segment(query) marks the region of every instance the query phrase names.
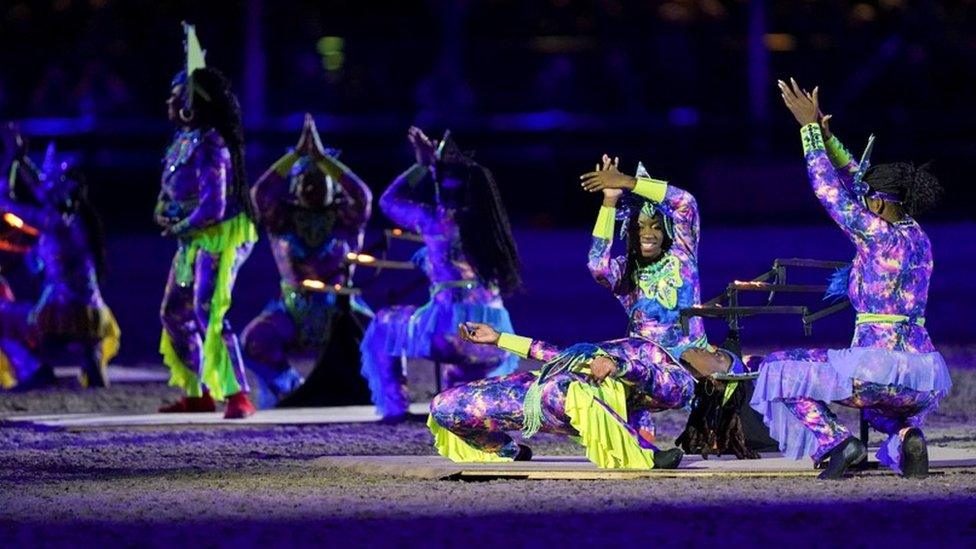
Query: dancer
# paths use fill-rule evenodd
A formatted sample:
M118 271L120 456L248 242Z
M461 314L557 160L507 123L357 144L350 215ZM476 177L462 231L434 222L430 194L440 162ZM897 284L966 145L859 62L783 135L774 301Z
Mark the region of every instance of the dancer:
M288 362L289 355L304 351L322 352L328 342L333 318L337 311L336 294L312 291L303 286L304 281L322 282L325 286L348 285L353 267L346 267L347 254L360 252L365 227L370 215L372 196L367 186L349 169L323 148L312 117L308 113L296 148L281 158L261 177L252 190L253 202L261 223L266 227L281 280L281 296L269 303L265 310L246 327L243 333L243 346L248 365L257 375L260 385L258 405L263 408L271 407L298 387L304 380ZM362 317L372 317L372 313L362 300L352 299L352 306Z
M604 156L603 166L583 176L583 189L603 192L603 201L594 230L589 265L595 279L615 293L630 315L628 337L595 344L580 344L561 350L543 342L496 331L482 324L466 323L458 328L468 341L496 346L545 363L541 372L516 374L498 379L479 381L447 391L434 398L429 422L439 453L457 461L524 459L531 454L527 447L519 448L504 431L519 429L528 437L538 430L579 436L591 460L601 467L622 468L676 467L682 456L681 449L658 451L651 443L655 436L651 412L688 406L694 394L695 376L679 362L686 361L694 372L742 371L741 362L733 354L708 346L700 322L693 324L692 336L685 336L676 325L680 309L691 306L698 301L697 266L698 219L695 199L687 192L647 176L642 166L636 178L619 173L617 160ZM627 238L626 256L609 259L618 204L622 205L623 232ZM625 197L623 188L635 191Z
M444 386L449 387L465 381L511 373L517 366L519 358L499 349L471 344L458 337L455 327L462 322L473 321L484 322L500 330L512 331L511 322L501 297L517 289L520 284L518 255L505 210L491 172L460 151L448 132L439 143L432 142L419 128L411 127L407 135L416 155L416 164L396 179L380 198L380 208L394 222L421 235L426 243L414 258L430 280L430 301L421 307L397 306L381 310L366 331L362 345L362 374L367 379L377 411L391 422L404 418L409 403L403 362L405 358L421 357L444 362Z
M83 386L104 387L108 385L107 364L118 352L121 332L113 315L101 296L99 282L104 270L104 239L100 221L87 196L87 184L78 171L65 162L58 162L53 143L48 148L42 166L38 169L27 159L23 141L14 125L4 127L5 157L2 165L11 178L0 178L0 211L15 216L22 229L37 233L37 240L28 263L42 277L42 293L36 304L7 299L0 302L0 312L4 357L16 372L18 387L27 388L54 381L50 365L42 361L41 351L52 347L79 346L83 357L81 380ZM13 181L21 181L32 200L13 200Z
M249 191L244 169L244 145L239 104L226 78L217 70L205 66L202 52L193 27L185 24L187 61L185 69L174 78L168 104L170 121L177 125L177 132L165 156L161 190L155 216L165 236L177 238L178 249L172 263L161 308L162 332L160 351L171 371L170 384L184 390L187 395L177 402L161 408L160 412L206 412L216 410L215 400L228 400L224 418L231 419L247 417L256 411L250 401L238 340L224 317L231 304L231 293L238 270L249 255L257 238L256 229L251 219Z
M855 245L856 255L850 270L838 272L831 284L832 295L847 296L858 314L851 348L842 350L802 349L772 353L762 364L752 401L787 457L811 456L815 462L828 461L821 479L840 479L847 469L866 458L866 448L832 413L827 402L863 409L869 425L889 436L877 454L880 462L906 477L924 477L928 469L927 447L921 428L925 417L952 386L943 357L935 349L923 324L933 263L930 240L913 216L934 204L941 192L938 181L922 167L901 163L868 166L872 140L858 164L829 131L829 117L819 114L818 88L809 95L792 80L790 84L779 82L784 102L799 123L809 178L815 194L832 218Z

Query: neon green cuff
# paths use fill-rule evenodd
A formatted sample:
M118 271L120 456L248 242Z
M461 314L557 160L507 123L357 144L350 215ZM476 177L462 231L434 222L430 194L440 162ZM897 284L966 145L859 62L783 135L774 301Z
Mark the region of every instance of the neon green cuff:
M818 123L811 123L801 127L801 137L803 144L804 155L820 150L826 151L820 127Z
M497 343L499 348L510 352L527 359L533 339L508 333L501 333Z
M661 203L664 199L668 186L667 182L659 180L638 177L633 192L656 203Z
M836 167L843 167L849 165L853 160L852 156L835 135L832 135L825 143L827 153L832 163Z
M293 165L298 161L299 157L294 151L290 151L273 164L272 168L280 177L286 177L289 173Z
M606 239L612 239L614 230L616 211L616 207L601 206L592 234L597 238Z

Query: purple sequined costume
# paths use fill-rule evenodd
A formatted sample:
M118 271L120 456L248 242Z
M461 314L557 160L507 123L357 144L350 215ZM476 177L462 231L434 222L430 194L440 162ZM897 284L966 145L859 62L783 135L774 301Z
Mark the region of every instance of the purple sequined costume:
M597 355L610 356L618 366L613 376L626 387L627 417L619 423L642 447L651 448L655 433L652 412L688 406L694 396L695 378L674 359L689 347L707 345L700 319L691 323L690 335L684 335L678 323L680 309L699 303L697 256L699 219L695 199L690 193L662 182L644 179L634 191L660 206L670 218L674 234L672 247L656 263L638 268L632 290L625 290L622 281L626 265L626 257L610 257L616 209L602 206L594 231L588 266L595 280L613 292L629 314L629 337L560 349L541 341L503 335L500 346L510 348L508 341L524 340L520 351L517 344L510 347L525 356L544 363L581 357L590 359ZM533 372L474 382L440 393L431 404L431 416L436 423L479 450L510 459L518 453L518 447L506 432L525 428L526 393L540 374ZM576 435L565 410L568 387L573 381L584 382L586 377L575 371L563 371L550 376L541 383L541 432Z
M258 404L263 408L273 406L275 402L298 387L303 380L289 364L289 356L303 352L320 351L328 337L336 303L336 294L307 290L301 283L306 280L320 281L329 286L346 285L352 270L345 263L347 253L361 251L364 228L370 216L372 197L370 190L355 174L335 158L325 156L316 163L301 157L302 166L297 166L300 156L289 152L259 179L252 191L253 200L259 217L267 230L271 247L281 279L281 296L269 303L263 312L246 327L243 333L243 347L248 366L255 372L263 385ZM340 191L332 206L313 208L300 205L288 173L300 170L319 170L338 185ZM361 300L354 298L352 304L354 310L368 319L373 314Z
M917 222L909 217L893 224L870 212L852 191L857 165L834 137L824 144L819 126L811 123L802 129L808 174L815 193L829 214L856 246L856 255L851 269L847 294L858 316L851 348L842 350L804 349L772 353L762 363L752 402L770 428L770 432L787 456L796 459L809 454L816 462L851 434L835 417L825 403L832 402L864 409L871 426L888 435L877 456L882 463L899 471L901 434L908 427L920 427L925 417L952 386L942 355L935 350L923 323L933 263L930 240Z
M454 219L455 211L443 205L424 203L413 198L411 189L429 173L425 167L416 164L395 180L380 198L380 209L395 223L422 236L426 245L415 258L430 281L430 301L421 307L395 306L380 310L366 331L362 345L362 374L368 382L374 403L382 416L396 416L405 413L409 404L401 358L425 358L442 362L445 386L449 387L466 381L511 373L517 368L518 358L496 348L463 342L456 334L458 323L470 321L487 323L502 331L512 331L512 326L498 289L492 281L481 281L463 254L459 227Z
M201 396L205 387L216 400L248 390L238 340L224 317L230 306L231 291L239 268L250 254L257 237L256 229L244 211L244 206L230 191L233 174L230 152L218 131L194 129L178 131L165 156L161 190L155 212L155 219L160 226L173 232L177 239L178 249L171 266L160 313L163 329L160 351L171 370L170 384L181 388L191 397Z

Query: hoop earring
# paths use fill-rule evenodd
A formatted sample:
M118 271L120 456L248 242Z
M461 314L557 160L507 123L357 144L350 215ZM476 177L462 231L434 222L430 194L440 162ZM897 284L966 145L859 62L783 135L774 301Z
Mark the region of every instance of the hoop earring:
M179 108L178 115L181 121L185 123L190 123L193 119L194 113L191 109L183 108Z

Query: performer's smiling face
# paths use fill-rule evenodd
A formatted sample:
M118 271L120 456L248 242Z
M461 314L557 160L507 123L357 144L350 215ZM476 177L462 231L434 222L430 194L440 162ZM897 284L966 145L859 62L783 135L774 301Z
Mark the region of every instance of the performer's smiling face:
M168 118L171 122L176 123L180 122L179 116L179 112L183 90L183 85L177 85L172 88L170 97L166 100Z
M641 257L648 259L654 259L661 255L664 241L664 228L659 217L651 217L641 214L638 219L638 223L639 249Z

